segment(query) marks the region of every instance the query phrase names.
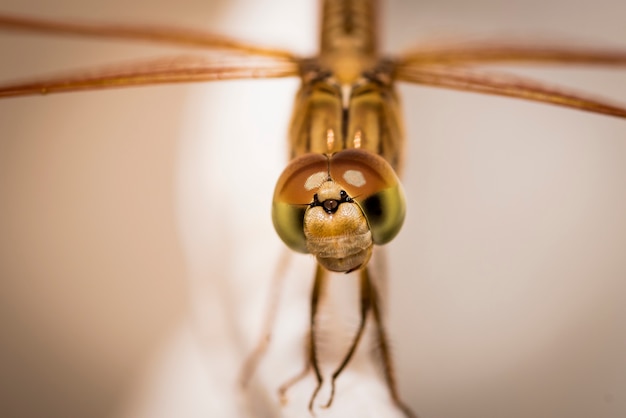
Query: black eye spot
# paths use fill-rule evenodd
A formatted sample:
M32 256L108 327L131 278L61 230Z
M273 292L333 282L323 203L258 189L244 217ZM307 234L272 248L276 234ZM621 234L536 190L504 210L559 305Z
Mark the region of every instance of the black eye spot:
M380 197L377 193L365 199L362 203L364 212L371 223L375 223L381 220L384 214L382 202Z

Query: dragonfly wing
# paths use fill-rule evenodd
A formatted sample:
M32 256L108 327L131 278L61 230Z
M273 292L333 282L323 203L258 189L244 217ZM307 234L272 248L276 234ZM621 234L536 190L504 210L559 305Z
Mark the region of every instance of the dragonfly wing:
M613 104L606 100L591 97L564 89L546 85L524 77L493 71L480 71L464 67L436 66L431 66L407 64L399 64L395 70L395 79L412 83L457 90L512 97L573 108L586 111L626 118L626 107L617 104Z
M21 31L96 37L122 40L143 41L188 47L237 51L243 53L280 58L294 61L298 59L295 55L285 50L260 47L219 35L201 31L183 29L172 27L105 24L90 24L38 19L13 15L6 15L0 14L0 29L14 31Z
M562 45L543 42L530 43L493 41L474 42L470 42L424 46L412 49L398 57L398 62L406 65L411 64L441 64L452 65L475 64L535 64L568 65L626 66L626 50Z
M79 71L56 77L21 82L0 86L0 98L40 94L148 85L237 79L290 77L299 75L298 64L280 59L236 54L211 57L187 56L164 57L141 62L135 62L94 70Z

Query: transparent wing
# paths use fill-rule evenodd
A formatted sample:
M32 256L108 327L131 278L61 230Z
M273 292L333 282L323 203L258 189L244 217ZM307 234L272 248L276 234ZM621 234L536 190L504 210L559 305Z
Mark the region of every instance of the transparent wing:
M167 57L126 64L95 70L87 70L45 79L32 80L0 86L0 98L51 93L159 84L253 78L272 78L296 76L299 74L298 64L283 59L232 54L218 57L185 56Z
M525 99L533 101L547 103L597 113L626 118L626 107L619 105L613 104L603 99L597 99L563 89L544 85L524 77L491 71L482 71L461 67L416 65L406 64L399 64L395 70L395 79L413 83L444 88Z
M288 51L277 49L259 47L222 36L200 31L189 30L171 27L149 26L134 26L111 24L94 24L76 23L38 19L13 15L6 15L0 14L0 29L5 30L50 33L62 35L77 35L126 40L144 41L188 47L197 47L207 49L216 49L229 50L258 55L288 59L296 61L297 57Z
M474 64L496 64L500 63L511 64L590 65L615 66L626 66L626 50L552 44L543 40L535 43L486 41L481 42L467 42L442 45L427 45L412 49L398 57L398 62L406 65L411 64L442 64L451 65Z

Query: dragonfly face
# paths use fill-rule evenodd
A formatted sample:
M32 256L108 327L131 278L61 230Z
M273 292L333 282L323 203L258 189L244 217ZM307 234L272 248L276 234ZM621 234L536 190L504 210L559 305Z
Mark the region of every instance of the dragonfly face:
M394 238L401 228L405 214L405 198L398 179L390 165L382 158L368 151L360 149L349 149L331 155L307 154L292 161L280 177L274 194L273 211L273 223L280 237L289 247L297 251L315 255L319 263L331 271L350 272L366 264L370 257L373 244L385 244Z

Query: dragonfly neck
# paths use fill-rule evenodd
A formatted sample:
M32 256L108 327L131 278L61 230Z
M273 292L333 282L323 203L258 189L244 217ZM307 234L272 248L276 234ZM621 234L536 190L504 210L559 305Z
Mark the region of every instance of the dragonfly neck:
M320 56L335 55L344 53L357 54L366 57L373 57L377 54L376 24L377 0L323 0Z

